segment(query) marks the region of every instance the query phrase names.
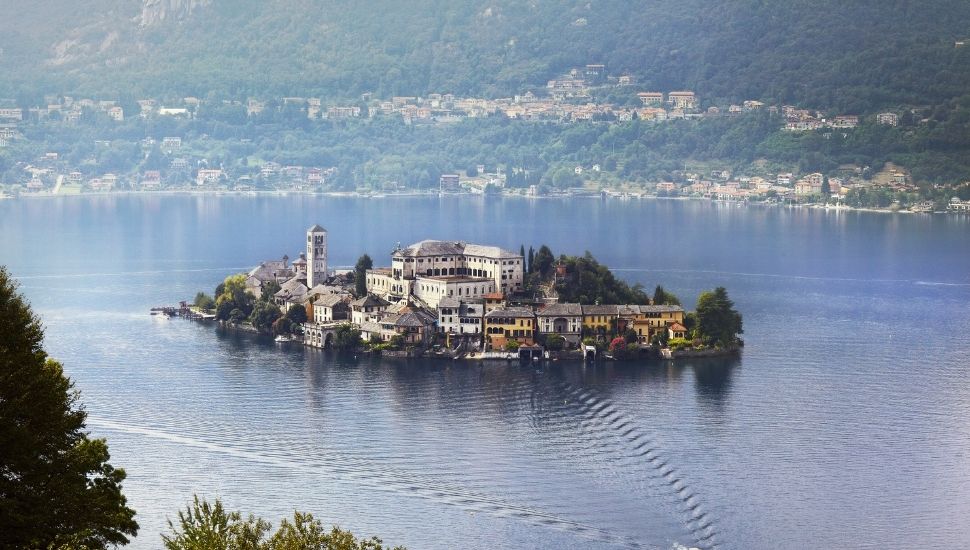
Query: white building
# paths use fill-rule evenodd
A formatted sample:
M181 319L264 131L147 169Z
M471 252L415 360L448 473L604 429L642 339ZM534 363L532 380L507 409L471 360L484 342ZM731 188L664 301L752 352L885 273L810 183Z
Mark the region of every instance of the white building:
M479 335L483 334L484 303L483 299L460 300L456 298L445 297L438 304L438 329L441 334L464 335Z
M324 283L327 279L327 231L319 225L315 225L307 230L307 249L306 256L308 263L307 285L312 288L318 284Z
M524 269L524 260L521 255L493 246L486 246L461 242L426 240L393 252L391 273L394 278L413 279L420 277L450 277L486 278L495 281L496 290L506 293L521 291L523 287Z

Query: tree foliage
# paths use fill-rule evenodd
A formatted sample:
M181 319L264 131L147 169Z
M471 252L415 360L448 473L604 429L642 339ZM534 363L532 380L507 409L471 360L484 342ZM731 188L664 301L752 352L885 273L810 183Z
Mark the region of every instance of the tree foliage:
M359 539L350 532L342 530L335 526L328 529L310 514L295 511L292 520L283 519L278 529L271 533L271 524L252 515L245 518L238 511L227 512L218 498L213 505L195 495L192 504L178 514L178 522L168 521L170 533L161 535L166 550L378 550L393 549L384 546L381 540L375 537L368 539ZM403 550L402 546L392 550Z
M0 268L0 548L100 548L127 543L137 532L138 526L122 492L125 471L112 467L105 439L89 439L86 431L86 415L79 401L80 395L57 362L49 358L42 348L43 331L40 321L20 295L5 269Z
M215 303L217 320L230 321L237 323L248 318L252 312L255 302L254 298L246 289L245 285L246 275L242 274L228 276L221 284L217 286Z
M724 287L718 287L712 291L703 292L698 298L696 312L697 331L700 337L709 345L728 347L736 345L740 342L739 335L743 333L741 314L734 309L734 303L730 300Z
M356 262L354 270L355 296L360 297L366 296L367 292L366 283L366 271L373 268L373 262L369 255L365 253Z

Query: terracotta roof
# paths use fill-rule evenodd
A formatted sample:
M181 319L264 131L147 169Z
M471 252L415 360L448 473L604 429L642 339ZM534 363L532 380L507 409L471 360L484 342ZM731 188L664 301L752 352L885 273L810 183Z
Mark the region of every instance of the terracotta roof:
M668 327L670 331L679 332L686 332L687 329L682 324L675 322Z

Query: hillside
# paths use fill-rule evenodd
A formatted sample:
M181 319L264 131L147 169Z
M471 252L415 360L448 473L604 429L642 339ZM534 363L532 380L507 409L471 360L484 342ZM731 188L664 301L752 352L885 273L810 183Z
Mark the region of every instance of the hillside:
M489 0L458 2L423 0L404 2L281 0L94 0L82 3L54 0L39 3L13 0L0 22L0 96L30 98L48 92L118 98L122 94L165 96L258 96L307 95L350 98L367 91L382 97L440 92L497 97L535 88L575 66L603 62L610 74L633 73L644 89L694 89L704 98L733 101L756 98L844 112L864 113L898 105L933 105L970 90L970 47L953 47L970 33L970 3L959 0L837 2L833 0L797 1L661 0L637 3L620 0L573 2Z

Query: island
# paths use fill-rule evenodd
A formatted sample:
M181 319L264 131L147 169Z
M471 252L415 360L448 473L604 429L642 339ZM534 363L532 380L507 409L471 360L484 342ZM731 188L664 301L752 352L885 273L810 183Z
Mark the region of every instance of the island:
M329 270L327 256L328 231L317 224L306 230L306 250L291 262L286 254L279 259L262 261L248 272L229 276L216 287L214 297L199 291L191 306L183 302L183 314L199 319L213 319L228 326L274 336L278 342L298 342L314 348L366 351L393 357L419 357L538 360L568 358L624 360L736 354L742 349L742 319L723 286L700 294L695 311L687 312L676 296L658 285L651 296L639 285L628 285L587 252L582 256L554 255L548 246L510 251L500 247L455 241L426 240L404 247L398 245L391 253L388 267L375 267L369 255L362 255L352 270Z

